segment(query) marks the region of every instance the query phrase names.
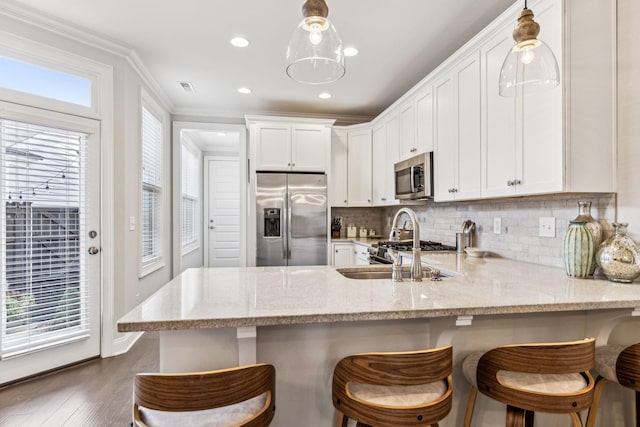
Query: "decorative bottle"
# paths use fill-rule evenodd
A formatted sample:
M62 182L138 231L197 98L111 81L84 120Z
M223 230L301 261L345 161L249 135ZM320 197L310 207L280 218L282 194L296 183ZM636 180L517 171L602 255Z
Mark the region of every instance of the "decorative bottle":
M628 223L612 223L614 230L614 234L602 243L597 252L596 257L596 262L598 266L610 281L619 282L630 283L640 275L640 254L637 246L632 239L626 235L627 231Z
M582 220L579 221L571 220L564 239L564 262L566 273L569 277L584 278L589 277L594 261L595 244L593 236L587 227L586 222Z
M590 231L594 239L595 252L599 247L603 239L603 230L601 224L591 216L591 207L592 203L589 201L578 201L578 216L572 221L584 221L588 230ZM594 258L589 275L593 275L596 267L596 263Z

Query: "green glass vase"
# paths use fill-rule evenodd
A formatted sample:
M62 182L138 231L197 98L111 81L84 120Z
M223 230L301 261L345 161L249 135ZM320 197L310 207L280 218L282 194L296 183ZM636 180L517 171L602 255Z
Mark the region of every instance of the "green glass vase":
M593 235L587 227L585 220L572 220L568 228L564 240L564 262L566 273L569 277L586 278L593 274L593 268L595 249L595 243Z

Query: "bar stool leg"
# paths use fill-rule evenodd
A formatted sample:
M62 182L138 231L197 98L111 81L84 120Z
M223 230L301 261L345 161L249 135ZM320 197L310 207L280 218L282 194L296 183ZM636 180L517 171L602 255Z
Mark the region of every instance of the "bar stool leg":
M526 422L525 414L525 410L507 404L506 417L506 427L526 427L525 420Z
M636 419L636 427L640 427L640 391L636 391L635 394L635 403L636 407L635 411Z
M473 386L472 387L469 394L469 396L463 426L466 427L470 427L476 399L478 391L477 387Z
M536 412L532 411L525 410L525 426L528 427L533 427L534 425L534 417L535 413Z
M337 411L337 416L336 427L347 427L348 421L347 417L345 417L343 413L339 411Z
M581 418L579 413L571 413L570 415L572 419L574 427L582 427L582 423Z
M605 378L601 376L598 376L595 382L594 393L594 398L592 404L589 409L587 418L586 427L594 427L595 425L597 414L599 408L601 396L604 386L610 381Z

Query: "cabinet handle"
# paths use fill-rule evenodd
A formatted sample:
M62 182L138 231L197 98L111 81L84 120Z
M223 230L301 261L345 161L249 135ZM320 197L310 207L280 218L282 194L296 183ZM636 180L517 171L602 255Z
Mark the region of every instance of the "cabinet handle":
M521 180L517 179L514 181L514 185L521 185Z
M292 163L291 166L294 167L295 167L295 163Z
M291 165L291 163L288 163L289 168Z
M344 202L345 203L349 202L345 199Z
M514 181L510 180L508 181L507 182L507 186L512 186L514 185Z
M368 199L368 202L371 203L371 201L372 200Z
M381 197L381 201L386 201L387 199L383 197L382 199Z

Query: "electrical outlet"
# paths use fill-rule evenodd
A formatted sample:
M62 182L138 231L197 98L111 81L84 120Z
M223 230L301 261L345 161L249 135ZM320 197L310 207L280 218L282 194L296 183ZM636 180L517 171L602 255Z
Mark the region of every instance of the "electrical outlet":
M556 237L556 224L555 217L539 217L539 236L542 237L552 237L552 238Z
M129 219L129 229L130 231L134 231L136 226L136 220L135 216L130 216Z
M501 218L497 217L495 217L493 223L493 233L496 234L501 234L501 228L502 230L501 223Z

